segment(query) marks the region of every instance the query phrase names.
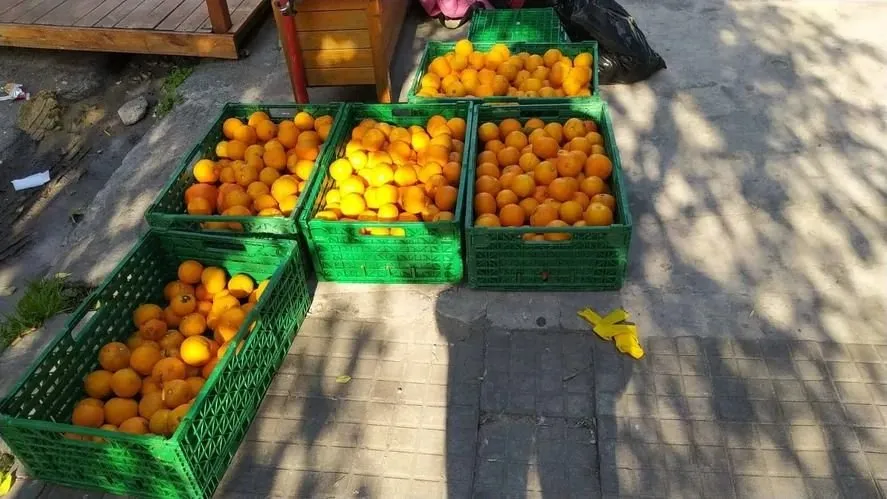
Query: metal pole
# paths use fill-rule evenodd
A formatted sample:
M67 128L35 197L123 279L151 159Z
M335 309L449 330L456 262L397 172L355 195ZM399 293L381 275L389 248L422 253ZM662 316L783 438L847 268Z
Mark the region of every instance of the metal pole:
M279 21L278 25L288 68L295 102L306 105L309 101L307 90L307 82L304 65L295 18L296 11L292 0L272 0L273 7L277 12Z

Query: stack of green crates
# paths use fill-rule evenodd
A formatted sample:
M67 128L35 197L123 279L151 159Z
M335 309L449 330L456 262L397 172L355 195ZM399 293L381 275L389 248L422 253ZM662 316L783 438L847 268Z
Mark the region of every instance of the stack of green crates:
M232 117L246 120L253 112L262 111L266 113L276 122L291 118L299 112L305 111L313 116L330 115L335 121L328 138L332 137L338 122L337 118L341 110L342 104L299 105L295 104L253 104L227 103L203 138L186 156L146 213L146 218L151 226L160 229L173 230L199 231L227 235L246 235L250 236L295 238L298 231L297 216L305 205L305 195L301 196L295 210L288 216L269 217L263 216L244 216L240 217L215 215L207 216L190 215L185 211L184 193L195 181L192 171L194 164L203 158L217 160L216 145L223 140L222 127L225 120ZM237 231L229 230L212 230L203 228L207 222L225 222L238 229ZM317 161L324 155L329 143L328 139L322 146ZM310 184L310 177L306 183Z
M0 435L35 478L72 487L99 490L116 494L160 498L178 497L199 498L211 497L247 430L311 303L298 245L292 240L236 238L181 232L149 231L95 292L72 315L63 331L0 404ZM114 341L125 341L133 333L132 312L141 303L161 303L165 283L176 280L179 263L190 258L208 265L220 266L233 273L245 273L257 280L271 279L263 297L253 309L172 437L134 435L70 425L71 412L83 395L84 375L99 368L96 356L104 344Z
M476 128L474 104L465 101L456 103L404 104L347 104L335 137L331 138L327 154L318 165L318 171L311 185L307 205L300 216L300 220L318 280L364 283L456 283L461 281L463 273L462 252L462 218L466 201L467 169L471 158L467 144L462 159L462 171L454 220L431 222L408 222L330 221L314 218L324 205L326 193L335 186L329 174L329 164L345 155L345 148L351 137L352 129L363 119L369 118L396 126L407 127L414 125L424 126L432 116L439 115L447 118L460 117L466 120L466 135ZM369 232L373 229L390 232L391 227L403 232L392 235L375 235Z

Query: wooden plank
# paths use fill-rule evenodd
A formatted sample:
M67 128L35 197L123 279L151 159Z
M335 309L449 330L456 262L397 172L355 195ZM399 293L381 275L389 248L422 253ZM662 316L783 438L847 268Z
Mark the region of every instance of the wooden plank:
M0 0L0 14L4 13L9 9L16 6L28 2L28 0Z
M113 27L141 4L142 0L126 0L94 25L96 27L112 28Z
M371 48L370 38L368 30L344 30L346 31L324 32L299 32L299 36L300 44L303 50L315 50L324 49L333 50L352 49Z
M304 67L308 68L355 68L372 67L373 63L373 58L372 49L365 49L329 50L303 50Z
M296 18L297 29L301 31L328 31L363 29L367 29L367 14L366 10L344 10L340 11L310 12L303 12L297 13Z
M386 103L391 101L391 87L390 74L385 57L386 42L382 22L382 12L379 11L379 6L377 2L372 2L367 9L369 32L372 45L373 59L373 80L376 86L378 101Z
M101 5L106 0L82 0L74 2L69 2L45 15L36 21L36 24L41 24L67 26L73 26L77 21L91 12Z
M327 0L305 0L296 6L298 12L321 11L352 10L365 10L370 0L337 0L333 1Z
M253 16L267 13L266 9L270 9L270 3L266 0L244 0L238 7L233 10L231 14L232 24L232 30L236 32L239 31L240 27L251 22Z
M179 6L156 26L155 29L167 31L173 31L195 11L203 6L203 0L184 0Z
M20 17L24 16L33 9L45 3L47 3L52 0L32 0L20 3L10 8L1 14L0 15L0 22L16 22Z
M183 0L163 0L161 3L154 7L154 9L140 19L128 21L128 28L133 29L156 29L166 18L174 13L183 2Z
M51 12L65 2L67 0L45 0L35 4L30 10L19 17L15 22L21 24L29 24L33 23L46 14Z
M201 6L195 10L175 28L175 31L180 32L194 32L198 30L202 24L208 20L208 14L206 7L205 0L201 0Z
M207 11L207 14L201 23L199 27L192 31L199 32L212 32L212 22ZM229 12L232 17L234 12L241 8L244 4L248 4L248 0L229 0L235 4L231 5L229 3ZM232 19L232 26L233 24L233 17Z
M231 15L229 10L227 0L206 0L206 4L213 33L227 33L232 26Z
M124 28L134 28L138 24L142 25L153 22L148 28L153 28L160 21L155 17L152 21L150 13L164 0L143 0L139 5L125 16L125 17L115 24L115 27Z
M93 26L108 14L114 10L126 0L105 0L103 3L93 10L76 21L73 25L76 26Z
M233 36L229 34L197 34L113 28L97 28L87 29L68 27L33 25L22 25L3 23L0 27L0 45L46 49L99 51L208 57L236 59L238 55Z
M307 81L309 86L334 86L374 84L373 70L370 66L365 68L356 68L345 71L333 68L324 68L306 70Z

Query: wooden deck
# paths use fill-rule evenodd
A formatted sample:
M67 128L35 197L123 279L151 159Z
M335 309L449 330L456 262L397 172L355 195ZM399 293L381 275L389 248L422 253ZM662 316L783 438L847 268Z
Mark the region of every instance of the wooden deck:
M238 57L238 44L245 33L261 15L268 12L269 0L169 0L0 0L0 46L9 46L34 48L196 56L234 59Z

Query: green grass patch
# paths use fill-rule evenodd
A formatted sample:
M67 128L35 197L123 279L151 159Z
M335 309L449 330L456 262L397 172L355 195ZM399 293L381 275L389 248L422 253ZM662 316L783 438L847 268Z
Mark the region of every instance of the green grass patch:
M83 300L87 297L91 289L86 285L68 282L63 274L31 282L17 304L14 312L0 320L0 353L21 335L40 327L48 319L56 314L70 312Z
M157 105L155 109L155 113L158 117L162 117L169 113L177 104L181 103L183 99L178 93L177 89L193 72L193 66L175 66L166 77L160 89L160 94Z

